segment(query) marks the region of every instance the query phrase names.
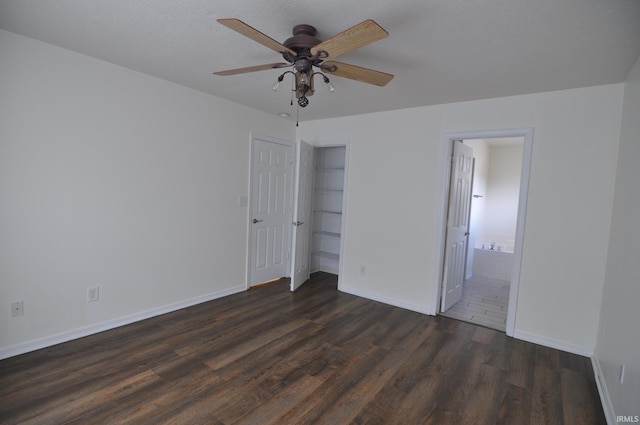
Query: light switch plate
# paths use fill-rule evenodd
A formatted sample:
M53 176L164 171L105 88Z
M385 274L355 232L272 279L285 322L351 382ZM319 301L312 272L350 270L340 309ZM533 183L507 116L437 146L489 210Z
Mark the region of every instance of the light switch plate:
M12 303L11 304L11 315L12 317L21 316L24 314L23 306L23 302L21 299L20 301L16 301Z
M94 302L99 300L99 286L94 286L96 287L91 287L87 289L87 302Z

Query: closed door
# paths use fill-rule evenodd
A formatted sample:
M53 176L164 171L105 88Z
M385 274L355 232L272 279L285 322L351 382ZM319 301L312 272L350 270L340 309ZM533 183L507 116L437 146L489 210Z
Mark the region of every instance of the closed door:
M252 150L251 212L250 286L289 275L291 259L290 255L292 218L293 147L289 145L254 138Z
M296 193L294 226L293 247L293 267L291 283L291 290L294 291L310 278L310 255L312 212L312 205L314 169L314 147L300 140L300 146L298 150L298 164L296 176L296 182L297 188Z
M451 171L448 212L447 217L445 259L443 278L443 288L441 306L442 313L447 310L461 299L463 286L469 230L469 216L471 200L471 194L473 171L473 149L459 141L454 141Z

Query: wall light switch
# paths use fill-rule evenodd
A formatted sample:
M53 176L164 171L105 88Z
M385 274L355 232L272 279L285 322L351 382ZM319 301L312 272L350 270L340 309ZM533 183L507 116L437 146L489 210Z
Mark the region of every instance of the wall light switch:
M238 206L240 207L244 207L248 206L248 196L244 195L240 195L238 199Z

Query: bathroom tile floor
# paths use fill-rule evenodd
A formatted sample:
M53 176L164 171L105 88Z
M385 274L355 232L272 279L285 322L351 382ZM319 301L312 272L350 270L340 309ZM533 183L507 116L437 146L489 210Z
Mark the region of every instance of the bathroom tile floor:
M465 281L463 288L462 299L441 315L467 322L473 323L494 329L504 332L506 328L507 308L508 304L510 283L508 281L500 280L475 275Z

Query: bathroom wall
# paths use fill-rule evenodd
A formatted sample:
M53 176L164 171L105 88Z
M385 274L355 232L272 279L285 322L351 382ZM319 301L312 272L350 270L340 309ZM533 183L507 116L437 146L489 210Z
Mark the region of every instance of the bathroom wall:
M489 168L487 186L484 229L485 243L496 242L496 249L513 253L515 242L515 236L519 196L523 146L522 142L516 144L498 145L490 145L489 152Z
M482 196L472 198L470 247L490 249L493 241L495 250L513 252L515 241L515 234L519 196L523 146L522 139L511 139L474 140L464 142L474 148L474 155L476 159L473 194Z
M465 140L464 143L473 148L475 161L473 195L470 222L470 234L469 249L467 257L466 279L473 275L508 281L510 280L513 267L513 253L515 242L515 236L523 146L523 140L518 138L506 138L504 139L477 139Z

